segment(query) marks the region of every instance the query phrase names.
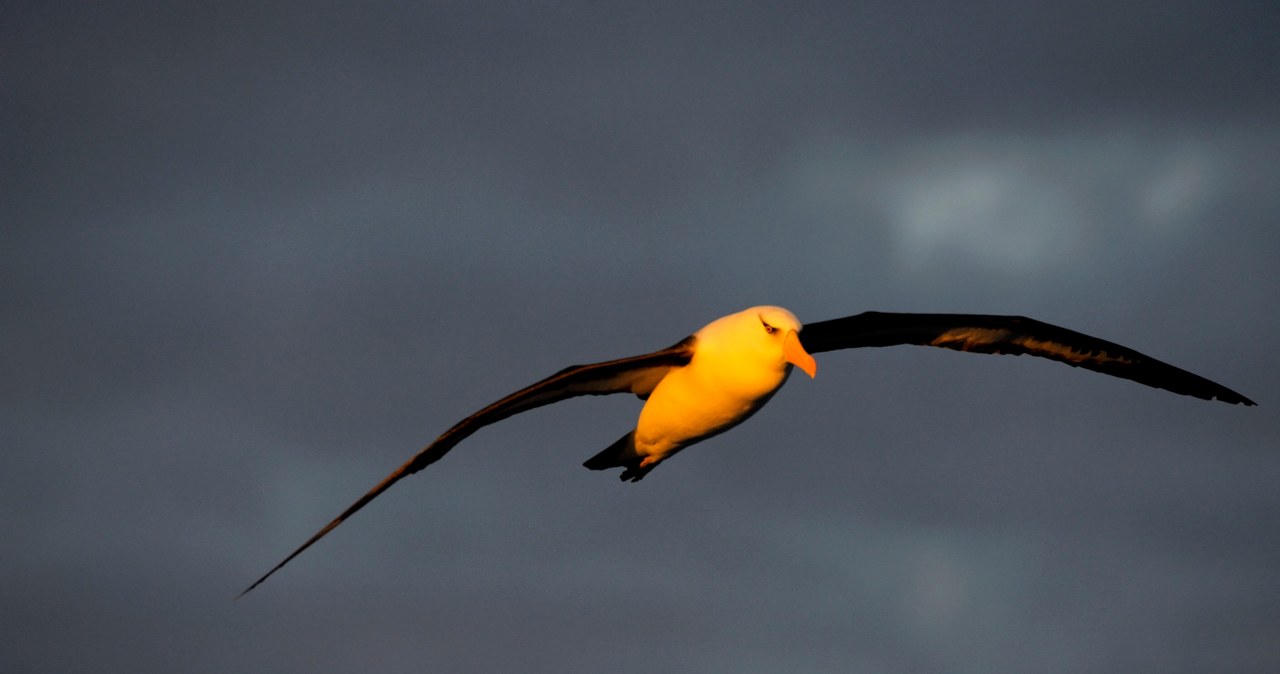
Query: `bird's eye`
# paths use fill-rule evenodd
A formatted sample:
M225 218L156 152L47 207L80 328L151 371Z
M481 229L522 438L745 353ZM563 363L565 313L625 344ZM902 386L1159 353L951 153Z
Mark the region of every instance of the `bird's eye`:
M777 330L777 328L771 325L762 322L764 328L767 334L774 334Z

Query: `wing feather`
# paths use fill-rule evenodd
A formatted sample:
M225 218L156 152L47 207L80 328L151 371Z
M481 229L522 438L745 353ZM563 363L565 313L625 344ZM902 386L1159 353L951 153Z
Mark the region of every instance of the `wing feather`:
M930 346L981 353L1037 356L1205 400L1215 399L1232 404L1255 405L1252 400L1224 386L1121 345L1026 317L989 315L866 312L857 315L805 325L799 336L807 352L816 353L840 349L908 344Z
M592 364L571 366L493 403L460 421L386 477L269 571L238 595L237 599L258 586L274 573L402 478L415 473L438 460L464 439L481 428L516 414L576 396L630 393L646 398L671 368L687 365L692 357L694 340L692 336L670 347L648 354Z

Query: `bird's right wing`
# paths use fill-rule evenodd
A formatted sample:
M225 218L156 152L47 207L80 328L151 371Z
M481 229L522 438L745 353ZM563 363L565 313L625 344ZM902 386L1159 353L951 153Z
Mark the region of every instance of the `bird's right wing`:
M576 396L632 393L643 398L647 397L672 368L687 365L693 357L694 340L692 336L672 346L652 353L593 364L572 366L501 399L460 421L390 474L273 568L237 596L243 596L402 478L414 473L437 461L462 440L483 427L524 411Z
M1037 356L1182 394L1208 400L1217 399L1228 403L1254 405L1252 400L1224 386L1126 347L1064 328L1021 316L866 312L856 315L804 325L799 335L802 345L810 354L840 349L908 344L931 346L978 353Z

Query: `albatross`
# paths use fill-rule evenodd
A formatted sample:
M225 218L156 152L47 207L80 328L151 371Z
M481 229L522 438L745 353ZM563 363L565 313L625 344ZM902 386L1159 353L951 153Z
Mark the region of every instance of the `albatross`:
M774 306L757 306L717 319L674 345L651 353L597 363L571 366L494 402L455 424L372 488L239 595L243 596L400 480L438 461L461 441L483 427L519 413L577 396L631 393L645 401L634 428L582 464L593 471L622 467L621 480L636 482L679 451L740 424L765 405L787 380L794 367L815 378L818 366L812 354L851 348L917 344L975 353L1037 356L1193 397L1251 406L1255 402L1229 388L1121 345L1021 316L870 312L804 325L788 310Z

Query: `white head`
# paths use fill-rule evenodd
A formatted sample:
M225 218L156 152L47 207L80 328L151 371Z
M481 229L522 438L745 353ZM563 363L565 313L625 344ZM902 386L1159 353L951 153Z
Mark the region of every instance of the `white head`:
M777 306L757 306L721 318L704 327L696 333L700 349L705 344L707 348L722 352L732 352L737 356L755 362L775 362L780 368L789 363L800 368L812 377L816 375L816 361L803 348L798 337L803 324L789 311Z

